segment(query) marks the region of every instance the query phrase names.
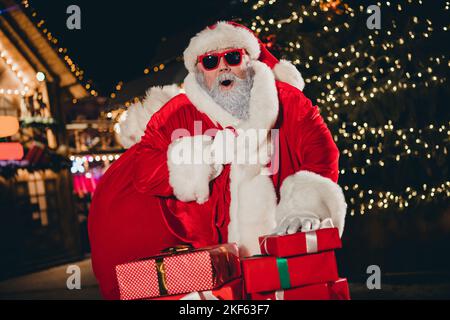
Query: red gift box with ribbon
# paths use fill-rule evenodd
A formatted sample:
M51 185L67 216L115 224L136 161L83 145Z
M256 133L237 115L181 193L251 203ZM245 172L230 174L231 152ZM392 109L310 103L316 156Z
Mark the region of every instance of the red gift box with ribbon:
M349 300L351 299L350 294L350 292L347 279L343 278L333 283L328 283L329 286L330 300Z
M331 282L311 285L294 288L285 290L281 290L269 292L255 293L249 294L249 298L252 300L350 300L350 296L347 279L342 278L334 282Z
M232 281L225 284L221 287L217 289L207 291L195 292L184 294L154 298L149 300L242 300L243 294L243 286L242 279L236 279Z
M320 253L312 254L287 258L283 258L270 256L253 257L242 260L242 266L246 293L273 291L281 289L288 289L300 286L335 281L339 279L334 251L327 251Z
M338 249L342 247L342 243L340 238L338 229L331 226L332 227L326 227L315 231L299 232L288 235L270 235L259 237L259 242L262 255L263 254L272 255L278 257L286 257L320 252L334 249Z
M157 256L138 260L116 266L116 272L120 293L121 300L142 299L161 296L172 295L215 289L227 282L240 276L241 272L237 244L223 244L199 249L192 249L188 247L176 248Z

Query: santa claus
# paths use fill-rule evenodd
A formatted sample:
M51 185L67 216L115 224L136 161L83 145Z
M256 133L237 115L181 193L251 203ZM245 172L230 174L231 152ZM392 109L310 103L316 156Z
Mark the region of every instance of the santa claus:
M342 235L346 210L346 204L341 188L337 185L339 152L318 110L302 92L304 82L299 72L289 61L275 59L249 29L236 23L218 22L193 37L184 53L184 63L189 72L184 82L185 93L175 95L175 88L152 89L142 104L137 104L128 110L128 117L121 125L123 142L131 147L105 173L94 195L89 216L89 235L91 244L93 269L105 298L118 299L119 295L114 266L131 260L155 255L165 248L186 243L199 247L228 242L237 242L243 257L259 253L258 236L273 233L283 234L317 229L324 219L331 219ZM255 130L259 138L256 144L248 143L248 138ZM250 161L254 154L260 155L256 161ZM247 156L242 157L236 155L243 151ZM139 132L146 123L145 132Z

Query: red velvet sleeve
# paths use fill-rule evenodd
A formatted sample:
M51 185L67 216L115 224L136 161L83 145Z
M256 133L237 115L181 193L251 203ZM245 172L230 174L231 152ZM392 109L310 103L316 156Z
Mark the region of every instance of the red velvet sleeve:
M134 174L133 181L135 188L140 192L160 196L170 196L173 192L171 187L168 182L169 176L167 164L167 150L170 142L164 134L165 133L158 129L159 124L151 120L147 126L145 133L138 145L136 147L135 157L133 165L133 170Z
M337 183L339 171L339 151L326 124L320 114L318 106L313 106L310 100L301 93L293 99L298 106L294 109L297 114L293 117L295 120L294 126L297 133L295 136L299 138L296 141L296 156L300 163L300 170L310 171L331 179L333 181Z
M161 108L158 112L153 115L148 124L144 135L136 147L137 148L133 165L133 170L134 174L133 181L135 188L140 192L158 196L173 196L173 190L169 183L169 174L167 162L167 152L174 130L181 128L189 128L189 120L193 115L189 112L190 108L181 108L177 103L172 101Z

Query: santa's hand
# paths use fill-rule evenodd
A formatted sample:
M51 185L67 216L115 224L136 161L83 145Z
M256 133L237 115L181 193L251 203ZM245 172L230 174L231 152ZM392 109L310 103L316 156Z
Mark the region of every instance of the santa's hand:
M274 233L278 235L292 234L298 232L299 230L303 232L318 230L320 227L320 220L318 217L304 216L299 214L297 215L291 215L287 216L281 220L276 228L275 227Z
M195 201L199 204L202 204L206 202L209 198L209 191L210 193L209 183L207 184L200 184L194 192ZM223 169L223 165L217 164L212 164L211 166L210 164L211 172L209 176L209 182L213 180L218 177L221 173Z

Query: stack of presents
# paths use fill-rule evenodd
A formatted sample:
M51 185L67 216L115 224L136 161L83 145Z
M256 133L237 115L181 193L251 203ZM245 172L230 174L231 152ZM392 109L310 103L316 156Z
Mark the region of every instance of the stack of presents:
M262 254L240 260L237 244L224 244L198 249L193 249L187 246L172 248L160 255L123 264L116 266L116 272L122 300L150 299L159 300L350 300L347 279L339 277L334 250L342 247L338 229L331 226L314 231L303 232L287 235L271 235L258 238Z

